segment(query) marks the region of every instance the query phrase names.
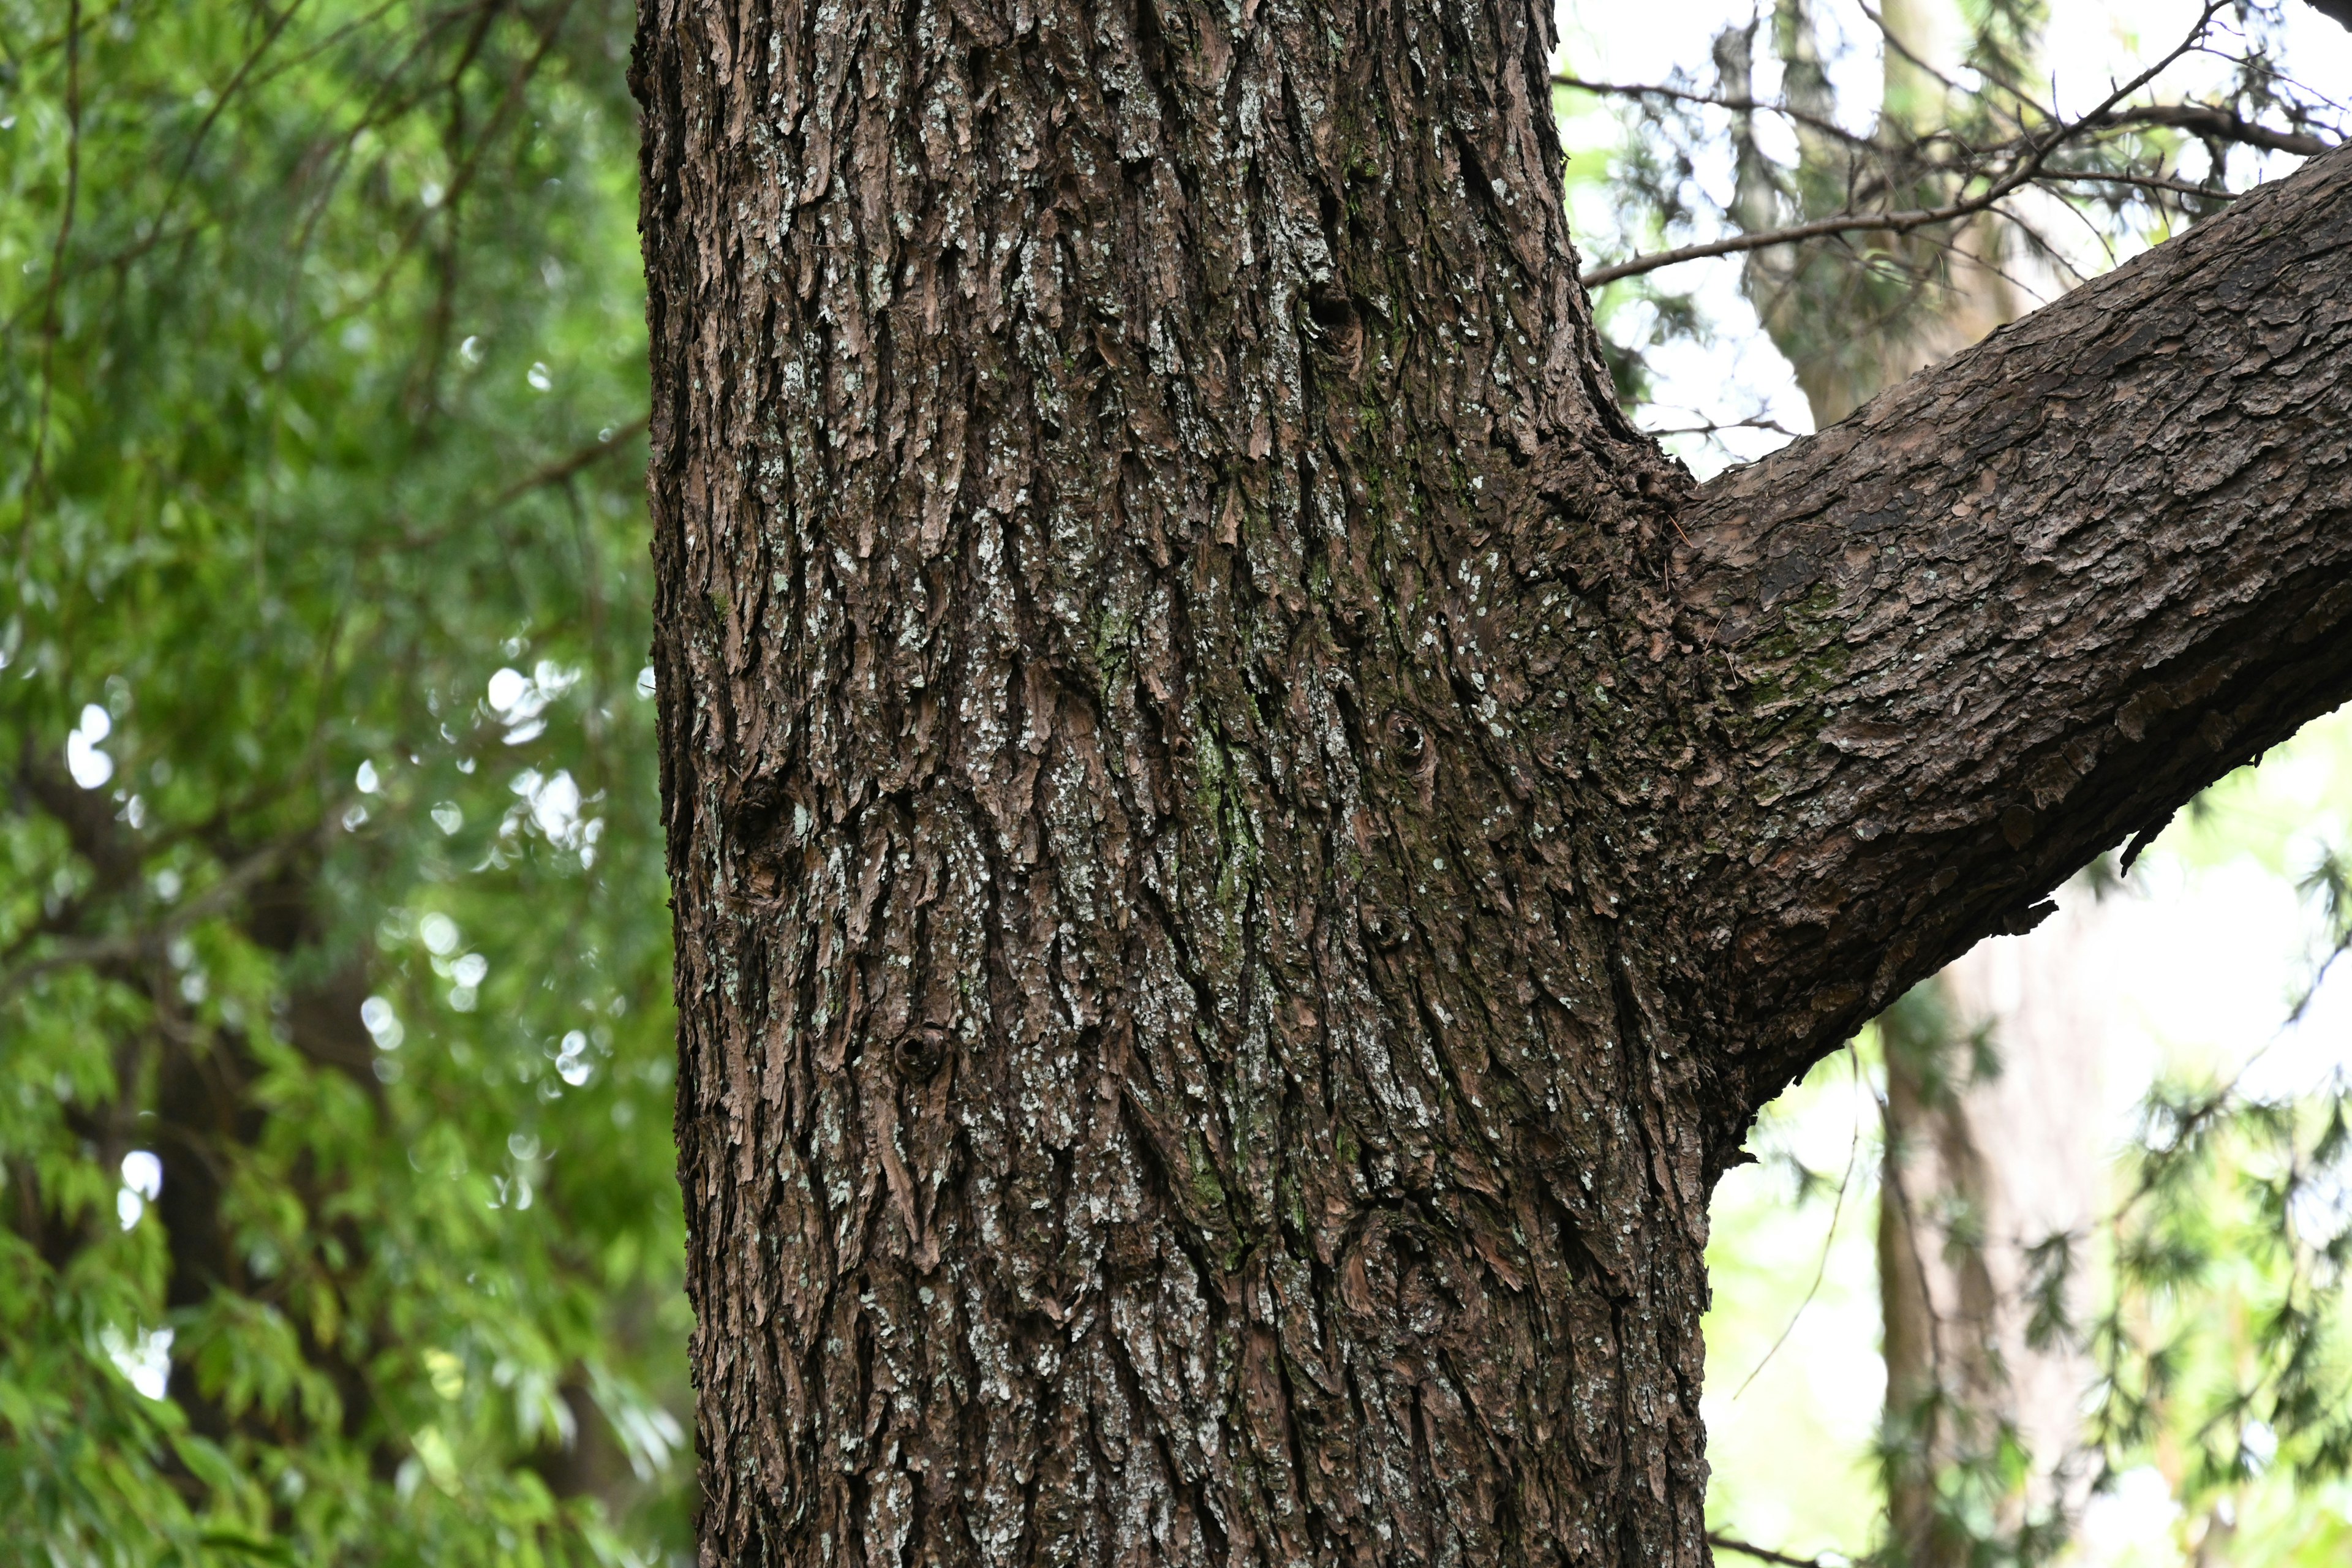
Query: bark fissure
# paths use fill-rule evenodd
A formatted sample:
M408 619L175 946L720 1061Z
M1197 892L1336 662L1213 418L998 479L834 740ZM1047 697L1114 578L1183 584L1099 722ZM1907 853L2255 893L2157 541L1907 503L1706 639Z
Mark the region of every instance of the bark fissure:
M2333 447L2294 503L2236 502L2243 536L2100 581L2207 607L2196 631L2063 640L2068 534L2010 521L2001 497L2063 493L2059 454L2003 406L2000 363L2042 364L2079 403L2147 375L2004 340L1790 454L1698 493L1610 404L1559 205L1545 16L1525 6L1069 5L1055 0L646 0L634 78L645 108L659 690L681 1010L678 1139L689 1219L708 1563L1696 1564L1706 1557L1698 1414L1707 1193L1757 1105L1851 1018L2228 760L2352 684L2325 649L2279 661L2209 632L2307 599L2325 630L2339 613L2343 394L2312 351L2292 378ZM2220 750L2158 759L2221 700L2233 704ZM2045 694L2015 644L2111 687ZM2128 744L2076 744L2146 693ZM2166 312L2128 282L2099 311L2154 322ZM1909 598L1906 577L1933 556L1965 584ZM2319 292L2301 331L2340 334L2344 307ZM2117 647L2164 653L2162 679L2127 678ZM1970 460L2011 485L1989 504L1969 488ZM1936 735L1981 741L1980 755L1938 760ZM2275 570L2243 546L2279 530ZM2260 196L2216 225L2267 222ZM2145 429L2112 450L2162 457Z

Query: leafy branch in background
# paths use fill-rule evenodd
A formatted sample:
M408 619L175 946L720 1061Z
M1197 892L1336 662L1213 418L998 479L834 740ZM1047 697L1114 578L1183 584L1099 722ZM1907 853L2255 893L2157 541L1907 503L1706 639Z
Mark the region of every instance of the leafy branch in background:
M688 1542L679 1203L670 1167L668 957L643 651L648 637L639 471L646 405L625 7L575 0L264 0L202 6L0 2L0 321L37 352L0 356L0 1532L30 1558L80 1563L649 1563L678 1559Z
M2159 1474L2206 1546L2199 1561L2218 1561L2246 1512L2268 1496L2294 1520L2271 1531L2250 1561L2334 1562L2351 1535L2334 1516L2293 1502L2352 1474L2352 1344L2346 1287L2352 1246L2352 1084L2339 1069L2302 1093L2250 1088L2266 1054L2258 1052L2224 1079L2160 1072L2137 1109L2130 1137L2112 1165L2113 1195L2087 1231L2011 1238L2030 1258L2023 1287L2029 1343L2083 1346L2094 1363L2078 1444L2063 1454L2040 1453L1948 1366L1908 1399L1891 1402L1874 1454L1881 1486L1892 1496L1925 1464L1932 1468L1931 1516L1918 1533L1930 1561L2021 1565L2057 1559L2074 1540L2079 1505L2143 1470ZM1854 1067L1823 1063L1817 1079L1861 1071L1873 1085L1882 1140L1904 1136L1883 1086L1890 1058L1904 1057L1934 1094L1951 1097L2001 1068L1999 1040L1954 1028L1932 984L1910 994L1866 1033ZM2319 983L2352 944L2341 851L2324 849L2301 884L2318 932L2310 977L2282 1013L2282 1031L2305 1018ZM1830 1226L1853 1195L1860 1146L1842 1174L1797 1162L1768 1126L1759 1154L1786 1173L1794 1202L1832 1202ZM1762 1561L1834 1568L1833 1562L1718 1531L1717 1547ZM1907 1229L1970 1253L1994 1240L1949 1215ZM1843 1561L1910 1568L1921 1559L1893 1536ZM1881 1201L1916 1206L1897 1183Z
M2112 1277L2108 1303L2086 1331L2098 1365L2089 1436L2105 1482L2131 1462L2156 1462L2186 1506L2206 1515L2206 1532L2219 1540L2234 1531L2242 1493L2273 1473L2301 1489L2352 1475L2352 1342L2347 1342L2347 1258L2352 1256L2352 1083L2340 1069L2305 1093L2256 1091L2248 1083L2264 1053L2258 1052L2224 1079L2161 1075L2140 1106L2135 1135L2121 1163L2124 1193L2105 1225ZM2303 880L2302 892L2321 919L2325 938L2309 982L2291 1004L2283 1028L2301 1022L2335 961L2352 949L2352 908L2341 849L2326 848Z

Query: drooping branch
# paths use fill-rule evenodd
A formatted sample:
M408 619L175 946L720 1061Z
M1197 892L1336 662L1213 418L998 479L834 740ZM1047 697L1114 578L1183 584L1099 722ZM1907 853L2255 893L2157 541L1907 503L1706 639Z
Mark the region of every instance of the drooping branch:
M1882 397L1851 419L1704 489L1681 520L1680 636L1712 661L1729 758L1689 831L1705 844L1754 847L1708 863L1736 919L1692 941L1719 957L1737 1110L1750 1110L1825 1046L1984 934L2032 923L2049 888L2126 835L2152 836L2191 795L2352 694L2352 152L2338 152Z

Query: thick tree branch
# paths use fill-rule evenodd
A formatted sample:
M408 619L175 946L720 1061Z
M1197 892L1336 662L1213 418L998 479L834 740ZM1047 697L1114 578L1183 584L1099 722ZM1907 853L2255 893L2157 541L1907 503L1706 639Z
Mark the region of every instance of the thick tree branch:
M1695 835L1756 849L1711 863L1734 921L1693 939L1726 964L1734 1098L1748 1110L1875 1009L1990 932L2030 925L2047 889L2126 835L2152 836L2191 795L2352 694L2352 151L2337 152L1879 399L1849 420L1706 488L1683 517L1677 570L1682 637L1717 664L1718 712L1733 752Z

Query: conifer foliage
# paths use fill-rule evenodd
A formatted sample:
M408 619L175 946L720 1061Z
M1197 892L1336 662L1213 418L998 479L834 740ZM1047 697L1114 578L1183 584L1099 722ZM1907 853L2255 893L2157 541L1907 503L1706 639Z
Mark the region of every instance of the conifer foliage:
M108 1563L656 1562L684 1539L679 1215L666 1136L671 1026L654 796L640 469L644 365L624 5L551 0L255 0L211 5L6 0L0 26L0 1530L10 1561Z

